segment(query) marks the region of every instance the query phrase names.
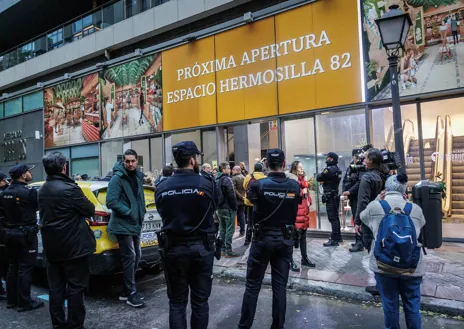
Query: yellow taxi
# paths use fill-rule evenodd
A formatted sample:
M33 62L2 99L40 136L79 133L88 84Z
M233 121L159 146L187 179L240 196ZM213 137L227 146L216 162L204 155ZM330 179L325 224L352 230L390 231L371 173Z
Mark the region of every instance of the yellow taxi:
M117 240L115 236L107 232L107 226L110 220L111 210L106 207L106 194L109 181L83 181L77 183L85 195L95 206L95 215L91 218L87 218L87 222L94 234L96 241L96 251L90 259L90 272L94 275L103 275L115 273L122 271L122 267ZM156 231L161 228L161 219L155 207L154 194L154 188L150 186L144 186L145 199L147 212L144 219L141 236L141 245L142 253L140 263L140 267L144 270L149 270L157 267L162 263L159 255ZM46 261L43 249L41 236L39 231L38 237L39 243L37 261L37 267L45 267ZM39 189L44 182L39 182L30 184L34 188ZM41 225L38 211L37 216L38 224Z

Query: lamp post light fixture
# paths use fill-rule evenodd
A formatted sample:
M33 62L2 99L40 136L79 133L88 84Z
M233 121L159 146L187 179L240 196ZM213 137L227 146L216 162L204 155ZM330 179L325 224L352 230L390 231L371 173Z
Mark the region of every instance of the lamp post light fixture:
M399 170L400 173L405 173L405 157L400 100L399 91L398 70L398 58L402 49L404 52L404 47L412 22L409 14L405 14L400 10L398 5L391 5L388 12L384 14L381 18L376 21L380 34L382 43L386 50L388 56L391 81L392 104L395 138L395 151L399 153L402 166Z

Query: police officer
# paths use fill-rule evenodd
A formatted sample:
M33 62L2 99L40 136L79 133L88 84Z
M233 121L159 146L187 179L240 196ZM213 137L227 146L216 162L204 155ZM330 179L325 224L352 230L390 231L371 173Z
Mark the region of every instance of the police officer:
M202 155L193 141L184 141L173 146L172 151L178 167L173 176L169 177L158 184L155 193L155 197L157 209L162 219L163 226L159 236L160 251L163 262L165 276L167 284L167 292L170 302L169 329L187 329L186 312L190 287L191 305L192 309L191 324L191 329L202 329L207 328L209 319L209 309L208 300L211 294L214 256L215 252L215 234L216 230L213 218L217 200L213 179L208 175L200 175L199 159L198 155Z
M268 177L252 182L249 200L254 206L253 214L254 224L254 236L248 259L247 277L246 288L243 299L239 329L248 329L252 326L256 311L258 296L269 261L272 269L272 283L273 295L272 312L273 322L271 328L283 328L285 323L286 305L286 290L295 237L295 224L298 206L301 201L299 184L295 180L287 178L284 172L285 166L285 156L283 151L279 149L270 149L267 153L266 165L270 171Z
M353 221L356 216L357 208L358 193L360 182L361 176L365 171L365 167L363 164L363 159L361 155L363 154L363 150L358 148L352 150L352 160L349 167L347 169L342 183L343 189L343 196L348 197L350 203L351 211L353 215ZM356 241L352 246L356 248L349 248L352 252L357 248L359 242L362 247L362 241L359 235L356 235Z
M338 166L338 155L333 152L329 152L326 157L326 162L327 166L323 171L323 172L317 175L317 181L322 183L323 191L322 202L326 204L328 219L331 224L332 228L331 238L322 245L326 247L338 246L342 239L341 232L341 228L339 216L339 206L340 202L339 191L338 191L342 175L342 173Z
M37 234L38 230L36 213L38 209L38 204L37 191L27 186L27 183L32 181L32 175L30 171L35 167L21 163L11 168L9 173L13 181L9 187L0 193L0 212L3 213L6 232L6 249L9 262L9 268L7 278L7 308L13 308L17 307L18 312L26 311L36 309L44 305L42 301L32 299L30 295L31 281L31 276L36 258L38 245Z

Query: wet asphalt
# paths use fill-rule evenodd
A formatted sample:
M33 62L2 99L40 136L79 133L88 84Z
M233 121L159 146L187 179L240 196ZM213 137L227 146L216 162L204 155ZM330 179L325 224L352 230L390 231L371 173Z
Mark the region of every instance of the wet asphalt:
M169 307L163 275L139 275L138 280L138 290L145 297L146 307L141 309L134 309L118 300L118 294L121 290L122 276L116 275L110 277L92 278L86 302L87 311L86 324L86 329L168 329L168 313ZM321 329L373 328L383 328L383 314L379 304L371 303L364 303L296 292L289 290L287 304L287 318L285 328L290 329L302 328ZM244 287L243 283L219 278L215 278L212 295L210 299L210 314L209 329L236 329L239 318ZM45 302L45 307L34 311L22 313L6 309L5 302L0 301L0 329L39 329L52 328L48 312L48 302ZM259 329L270 328L271 322L271 315L272 293L269 286L263 286L259 299L256 317L253 327ZM423 329L464 329L464 322L457 319L453 319L437 314L424 314L423 319ZM43 275L39 273L34 276L33 295L47 299L48 293ZM404 320L401 327L405 328Z

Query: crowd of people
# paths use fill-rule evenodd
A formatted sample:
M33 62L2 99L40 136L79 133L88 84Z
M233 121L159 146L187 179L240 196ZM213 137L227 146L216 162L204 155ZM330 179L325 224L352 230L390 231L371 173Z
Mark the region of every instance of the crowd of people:
M272 328L283 328L286 314L286 289L290 270L300 271L293 257L293 248L301 248L301 266L314 267L307 249L307 230L309 226L309 208L313 201L310 196L308 181L301 162L295 161L287 168L285 154L279 149L268 150L266 158L256 163L251 174L242 163L231 168L229 162L221 162L217 169L206 163L200 167L199 158L202 154L194 142L186 141L174 145L172 151L177 167L167 166L155 181L155 203L164 225L158 233L159 248L165 274L170 308L169 325L172 329L187 328L186 314L189 292L192 306L191 328L207 328L209 312L208 301L212 288L214 258L243 256L231 248L237 218L240 236L245 236L245 245L250 245L246 282L238 328L251 328L256 311L259 292L269 263L271 267L273 294ZM95 250L95 238L85 220L94 214L95 208L75 182L67 176L66 159L60 152L51 152L42 158L47 180L39 191L27 185L32 181L31 167L21 163L10 169L11 183L0 173L0 277L6 278L7 289L0 288L0 299L7 299L7 308L28 311L44 306L43 302L31 297L31 275L37 253L37 226L36 211L40 214L43 246L47 261L47 270L50 292L50 315L54 328L83 328L85 317L84 294L89 278L89 257ZM425 220L422 210L407 200L407 175L382 171L382 153L377 149L367 146L362 151L353 149L353 160L343 179L342 195L349 198L353 213L357 238L350 252L369 251L370 268L375 274L376 286L367 288L372 294L380 294L384 311L386 328L399 328L399 298L401 294L408 328L421 328L420 301L420 286L425 273L419 236ZM124 287L119 299L136 308L145 306L144 298L137 291L135 275L141 256L140 235L146 209L143 187L145 176L138 169L137 153L130 149L125 151L121 162L116 163L110 176L106 202L112 212L107 231L118 239L123 269ZM324 247L337 247L342 240L339 216L340 193L339 188L343 175L338 167L338 155L330 151L326 156L327 167L316 177L323 188L322 200L326 205L333 232ZM65 315L64 300L68 299L68 315Z

